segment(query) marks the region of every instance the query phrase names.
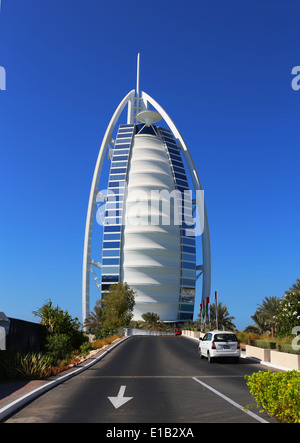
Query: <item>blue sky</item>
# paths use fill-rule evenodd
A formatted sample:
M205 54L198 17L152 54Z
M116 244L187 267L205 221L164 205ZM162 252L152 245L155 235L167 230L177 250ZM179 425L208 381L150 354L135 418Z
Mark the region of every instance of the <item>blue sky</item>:
M81 268L86 213L92 176L103 135L113 112L125 94L135 87L137 53L141 52L141 88L161 104L178 126L194 158L205 194L211 238L212 260L212 294L217 289L220 301L226 304L239 330L252 323L251 317L265 296L281 296L300 275L299 191L300 187L299 164L300 91L291 89L292 67L300 65L299 32L300 6L298 0L248 0L242 1L162 0L153 2L88 0L84 2L77 0L2 0L0 17L0 65L6 70L6 91L0 91L1 213L0 248L0 310L12 317L35 321L32 312L49 299L81 319ZM93 291L92 308L97 297Z

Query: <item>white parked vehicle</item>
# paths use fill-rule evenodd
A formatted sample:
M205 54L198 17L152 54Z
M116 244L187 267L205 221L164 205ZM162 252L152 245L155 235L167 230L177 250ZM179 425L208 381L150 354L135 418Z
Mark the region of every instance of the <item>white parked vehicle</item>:
M204 337L200 338L198 350L201 359L202 358L207 357L208 361L211 362L218 357L229 357L234 358L237 363L239 361L240 353L240 344L236 335L231 332L215 330L210 332L206 333Z

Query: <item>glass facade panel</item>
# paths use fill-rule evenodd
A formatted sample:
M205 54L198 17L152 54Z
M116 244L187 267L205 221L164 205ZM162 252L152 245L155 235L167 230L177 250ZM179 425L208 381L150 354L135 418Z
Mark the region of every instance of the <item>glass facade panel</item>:
M106 240L110 241L115 240L120 240L120 233L115 233L117 234L111 233L107 233L109 234L104 234L104 241Z
M123 161L113 161L112 165L110 166L113 168L118 168L121 167L119 168L123 167L121 168L127 167L127 162ZM126 168L125 169L126 171Z
M196 263L196 256L195 254L191 254L183 253L182 256L182 260L185 261L189 261L191 262Z
M181 295L181 301L189 304L180 304L180 311L186 312L179 312L178 319L184 321L189 319L193 319L196 278L196 244L194 235L189 237L191 228L194 224L194 220L192 210L192 199L185 170L177 144L171 132L164 129L160 128L160 132L165 142L176 187L182 194L182 203L178 206L181 213L182 220L181 231Z
M114 155L113 159L114 163L115 161L128 160L128 156L121 155L119 156Z
M120 203L116 201L114 202L110 202L105 204L107 205L105 206L107 210L111 210L122 209L123 203Z
M123 181L115 181L117 182L110 181L108 184L108 186L109 188L124 187L125 182ZM111 177L110 178L111 180Z
M182 276L183 278L194 279L196 278L196 270L195 268L193 269L183 269L182 272Z
M195 238L193 237L183 237L182 239L182 243L185 245L190 246L194 246L195 244Z
M112 242L104 241L103 244L103 249L109 249L116 248L120 248L120 242Z
M189 269L195 269L196 265L196 263L186 262L182 262L182 268Z
M117 151L114 152L113 160L114 158L114 160L118 158L118 156L121 156L129 153L129 149L126 149L125 146L119 146Z
M196 249L195 247L187 246L183 245L182 250L183 248L183 252L185 252L196 253Z
M127 170L126 168L111 168L111 174L125 174Z
M110 275L117 274L119 277L119 266L102 266L102 275Z
M117 139L119 142L119 139L126 138L132 139L131 138L131 133L121 131L121 132L118 133Z
M116 139L113 155L108 186L111 190L108 196L105 208L105 216L103 240L102 259L102 277L101 275L102 284L101 291L107 291L111 283L115 283L119 282L119 272L121 240L122 206L123 208L124 188L127 171L129 154L133 132L134 132L134 125L120 125Z
M194 310L194 305L185 304L181 304L180 307L180 311L189 312L193 312Z
M102 275L102 282L108 283L112 282L110 283L117 283L119 280L119 276L117 275Z
M183 278L182 281L182 285L187 286L193 286L191 287L195 286L195 279L189 279Z
M126 177L125 174L114 174L110 176L110 180L112 181L114 180L119 181L121 181L119 180L124 181Z
M118 249L113 250L109 249L105 249L104 251L103 249L103 259L104 261L104 257L119 257L120 253L120 250Z
M179 321L180 320L184 321L188 320L192 320L193 318L193 313L180 313Z
M118 259L120 258L105 258L104 260L103 258L102 265L106 266L107 265L119 265L120 260Z

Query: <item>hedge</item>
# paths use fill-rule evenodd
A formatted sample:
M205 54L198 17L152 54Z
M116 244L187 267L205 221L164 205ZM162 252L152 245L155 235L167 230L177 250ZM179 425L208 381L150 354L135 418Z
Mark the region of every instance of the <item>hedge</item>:
M300 423L300 410L299 406L300 402L300 373L294 370L282 373L280 372L276 373L270 371L266 372L260 371L249 376L245 376L250 392L254 398L257 407L262 409L260 412L267 412L269 416L275 418L277 422L284 423ZM251 406L247 406L248 410Z
M269 340L250 339L249 341L249 345L258 347L260 348L277 350L283 352L295 354L300 354L300 350L295 350L291 344L277 344L276 342L268 341Z

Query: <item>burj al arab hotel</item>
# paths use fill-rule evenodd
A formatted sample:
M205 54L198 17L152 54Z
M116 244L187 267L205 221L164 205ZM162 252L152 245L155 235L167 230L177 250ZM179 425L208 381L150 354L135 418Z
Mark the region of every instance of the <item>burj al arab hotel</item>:
M130 91L122 100L116 109L107 127L100 149L93 177L88 206L84 244L82 293L83 321L90 315L90 280L94 279L103 298L111 285L125 281L135 292L134 320L140 320L143 313L150 312L158 314L163 322L183 322L189 319L193 319L195 307L196 286L201 285L196 291L202 291L201 298L206 299L210 295L211 275L210 241L206 209L198 174L190 152L177 126L163 108L148 94L139 89L140 56L138 55L136 89ZM93 230L100 225L103 230L102 243L97 245L96 253L98 257L92 256L92 246ZM105 162L109 162L109 175L105 190L99 188L100 179Z

